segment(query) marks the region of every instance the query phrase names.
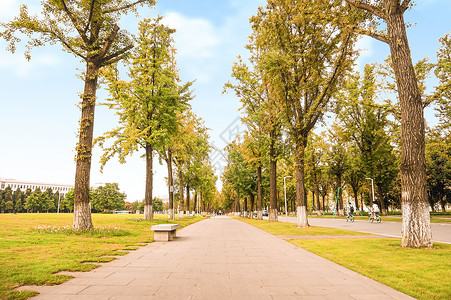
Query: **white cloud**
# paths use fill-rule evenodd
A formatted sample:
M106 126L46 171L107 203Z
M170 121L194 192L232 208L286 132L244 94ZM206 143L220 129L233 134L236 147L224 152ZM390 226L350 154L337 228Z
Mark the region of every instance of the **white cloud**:
M360 38L359 39L356 44L356 48L359 53L359 57L357 61L356 69L360 71L363 70L363 66L367 63L368 58L372 57L373 55L373 49L372 51L374 41L372 37L364 36Z
M18 15L20 5L25 4L27 5L29 10L30 14L35 14L39 12L41 7L40 2L39 0L17 1L19 0L0 0L0 21L1 21L5 22L10 20L14 17Z
M199 18L190 19L176 12L169 12L164 19L164 23L170 27L176 29L174 36L179 55L184 58L191 57L198 59L215 57L216 49L221 45L221 41L218 30L207 20Z
M27 78L33 74L33 76L36 76L34 70L46 70L49 66L54 66L60 63L60 58L48 54L32 55L32 59L28 62L22 54L18 52L14 55L5 51L0 53L0 69L6 69L16 76L23 78Z
M9 19L15 15L17 14L18 8L17 1L15 0L1 0L0 3L0 19L5 20Z

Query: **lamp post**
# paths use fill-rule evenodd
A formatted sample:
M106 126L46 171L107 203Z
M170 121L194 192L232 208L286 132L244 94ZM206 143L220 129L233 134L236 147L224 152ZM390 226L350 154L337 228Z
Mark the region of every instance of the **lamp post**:
M287 214L287 206L286 191L286 185L285 180L286 178L290 178L293 176L285 176L284 179L284 190L285 206L286 218L288 217Z
M373 203L375 201L374 196L374 180L371 178L364 178L367 180L371 180L372 190L372 199Z

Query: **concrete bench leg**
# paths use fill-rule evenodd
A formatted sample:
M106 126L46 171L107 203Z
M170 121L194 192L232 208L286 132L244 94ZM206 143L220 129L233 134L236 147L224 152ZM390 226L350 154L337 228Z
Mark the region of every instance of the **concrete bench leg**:
M174 231L170 231L169 234L169 240L174 240L174 239L176 236L176 230L172 230Z
M170 235L168 231L154 231L154 240L158 242L168 242L170 239Z

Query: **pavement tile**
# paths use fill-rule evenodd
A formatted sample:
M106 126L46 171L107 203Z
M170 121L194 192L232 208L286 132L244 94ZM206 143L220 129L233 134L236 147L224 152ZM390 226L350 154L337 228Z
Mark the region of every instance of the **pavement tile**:
M159 287L160 285L160 281L157 279L149 277L150 278L136 278L134 279L127 285L128 287L139 288L142 286L149 287Z
M384 294L382 296L380 293L376 294L367 293L365 294L351 294L352 297L357 300L387 300L400 299L404 299Z
M127 296L131 296L154 295L158 288L158 286L143 286L139 287L133 286L116 286L112 285L108 286L104 285L104 286L97 285L95 286L91 286L80 292L79 295L84 295L86 300L88 294L90 299L92 295L108 295L112 296L114 295L118 296L122 295Z
M110 272L96 272L90 271L92 272L60 272L56 274L60 275L64 275L71 276L79 278L104 278L109 276L114 272L108 271Z
M39 300L86 300L86 296L84 295L71 295L73 294L65 295L51 295L47 294L45 295L39 295L32 298L34 300L38 299ZM90 295L89 300L106 300L110 299L110 295L94 295L96 296L91 296Z
M77 294L82 291L88 287L88 285L69 285L66 283L64 283L58 286L23 286L16 289L16 290L25 291L23 290L32 291L36 291L40 293L40 294L51 295L64 295Z
M236 298L241 297L245 298L252 297L261 297L258 299L271 299L271 290L261 285L246 285L240 284L242 285L237 285L231 286L232 297Z
M135 277L130 277L129 273L125 274L127 275L121 276L121 278L109 278L111 277L103 278L75 278L70 280L66 283L64 284L73 285L100 285L98 286L111 285L124 286L129 284L134 278Z
M217 217L187 226L179 231L175 240L167 243L151 243L94 270L86 273L71 273L75 278L59 286L30 289L40 291L39 299L95 299L172 299L243 299L247 300L258 299L363 299L413 299L404 294L338 265L245 223L225 217Z

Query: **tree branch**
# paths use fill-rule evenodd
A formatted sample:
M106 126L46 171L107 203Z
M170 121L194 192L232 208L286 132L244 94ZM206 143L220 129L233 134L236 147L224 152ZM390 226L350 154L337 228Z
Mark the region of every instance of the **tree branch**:
M103 59L106 54L111 47L116 36L119 30L120 29L118 25L115 25L112 32L109 35L106 40L101 52L100 51L99 57Z
M408 9L411 2L411 0L404 0L400 7L401 7L402 13L403 13Z
M134 47L133 45L129 45L119 51L108 56L104 57L103 61L107 62L119 56L121 56L125 53L130 50ZM108 65L103 63L102 63L102 65Z
M87 20L86 26L83 32L84 32L85 35L87 31L91 22L93 14L94 6L96 0L92 0L91 3L89 15L88 22Z
M68 16L71 20L74 26L85 43L88 43L88 41L87 37L84 32L80 28L76 19L68 8L65 2L65 0L60 0L63 6L64 10Z
M122 55L119 55L107 61L104 61L101 65L101 66L105 66L116 63L117 62L125 57L126 57L127 53L123 53Z
M127 9L132 7L136 5L148 1L146 0L139 0L132 3L128 4L118 8L114 8L107 10L106 10L102 13L106 14L115 12Z
M369 30L368 30L359 29L355 31L360 34L369 36L387 44L389 44L389 39L386 37L380 34L378 34Z
M359 0L346 0L346 2L355 7L358 8L365 10L372 13L378 17L385 20L386 18L386 16L384 12L378 8L370 4L363 3ZM405 1L409 1L411 0L407 0Z
M333 72L331 77L327 81L323 90L320 95L316 98L313 106L309 110L309 115L312 115L312 113L318 111L318 109L322 109L323 104L328 102L326 101L331 97L330 89L335 83L338 79L339 74L339 70L343 67L347 54L348 56L348 51L346 48L348 47L352 37L352 33L348 33L343 43L341 53L336 64L335 64ZM305 119L309 119L312 121L316 121L321 114L314 117L309 116ZM313 128L314 124L310 122L306 127Z

